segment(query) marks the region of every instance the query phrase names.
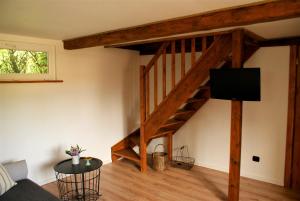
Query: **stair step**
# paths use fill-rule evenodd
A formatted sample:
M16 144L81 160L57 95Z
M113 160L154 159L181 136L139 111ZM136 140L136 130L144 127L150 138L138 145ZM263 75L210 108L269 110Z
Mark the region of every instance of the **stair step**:
M135 145L140 146L140 135L136 135L138 134L131 136L130 139Z
M224 60L226 61L224 62L232 62L232 55L227 56Z
M154 136L153 134L152 139L155 138L157 138L162 137L175 132L175 130L168 130L164 131L158 131Z
M189 103L193 103L200 102L204 100L203 98L190 98L186 101L187 105Z
M139 163L140 161L140 157L135 151L130 148L125 148L127 149L124 149L116 151L113 152L114 155L122 157L133 161Z
M202 86L201 86L197 89L200 90L210 90L210 86L204 85Z
M194 110L180 109L176 111L175 115L181 115L190 114L196 112Z
M175 119L171 119L169 120L162 126L161 127L161 128L170 127L168 126L173 126L181 124L182 124L186 121L177 120Z
M174 117L178 117L190 115L194 113L196 111L189 109L180 109L178 110L177 110L174 116Z

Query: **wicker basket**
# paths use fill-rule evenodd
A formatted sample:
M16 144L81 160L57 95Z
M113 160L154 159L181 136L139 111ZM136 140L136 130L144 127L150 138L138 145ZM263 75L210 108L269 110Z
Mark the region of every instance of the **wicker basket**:
M170 163L172 167L174 167L189 170L194 166L195 159L191 157L189 157L188 147L187 146L183 146L179 148L177 148L176 156L173 156L171 163Z
M162 144L157 144L154 149L154 151L152 155L153 159L153 169L160 171L162 171L166 169L168 161L168 157L166 152L158 152L156 151L157 147L162 146L164 147L164 151L165 150L165 146Z

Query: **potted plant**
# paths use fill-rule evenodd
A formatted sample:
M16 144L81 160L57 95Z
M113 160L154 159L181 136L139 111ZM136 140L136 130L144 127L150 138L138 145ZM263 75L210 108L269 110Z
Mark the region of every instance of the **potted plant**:
M71 156L72 158L72 164L74 165L78 165L80 161L80 153L83 153L81 152L86 151L80 147L79 147L78 143L76 146L71 146L70 149L65 151L65 153Z

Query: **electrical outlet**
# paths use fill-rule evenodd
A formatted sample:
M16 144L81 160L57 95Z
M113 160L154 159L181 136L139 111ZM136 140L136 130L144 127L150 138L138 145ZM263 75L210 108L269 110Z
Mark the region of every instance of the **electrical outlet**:
M260 162L260 157L258 156L253 156L252 159L252 161L256 162Z

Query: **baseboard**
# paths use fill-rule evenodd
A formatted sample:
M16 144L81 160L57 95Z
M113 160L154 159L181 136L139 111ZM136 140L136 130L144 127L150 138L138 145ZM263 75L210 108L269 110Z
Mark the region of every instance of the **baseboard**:
M280 186L284 186L283 181L280 181L282 180L276 178L276 179L268 177L266 177L262 175L258 175L254 173L250 172L247 172L241 171L241 177L252 179L268 183L273 184ZM219 171L226 173L230 172L229 171L229 168L224 168L226 167L215 164L210 164L206 163L196 162L195 165L202 167L203 167Z
M283 181L281 181L278 179L270 178L252 173L250 172L244 173L246 172L241 172L241 175L242 177L256 180L260 181L277 185L282 186L283 186ZM215 170L226 173L228 173L228 168L215 164L210 164L206 163L196 162L195 165L198 166L207 168ZM37 182L39 185L43 185L57 181L56 180L56 179L53 175L53 177ZM112 162L111 160L105 160L107 161L103 161L103 165L108 164Z
M282 182L281 180L276 178L276 179L268 177L266 177L262 175L258 175L254 173L248 172L247 173L242 171L241 174L242 177L253 179L264 182L277 185L280 186L284 186L283 180Z
M199 162L195 162L195 165L202 167L203 167L219 171L226 173L228 173L228 168L226 168L222 166L215 164L211 164Z

